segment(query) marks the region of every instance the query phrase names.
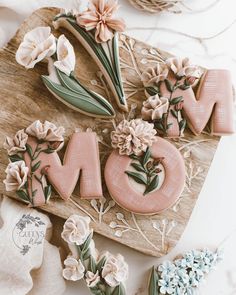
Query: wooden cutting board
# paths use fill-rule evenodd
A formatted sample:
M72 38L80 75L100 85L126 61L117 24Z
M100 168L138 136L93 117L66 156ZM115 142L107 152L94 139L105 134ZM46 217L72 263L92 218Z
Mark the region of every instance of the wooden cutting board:
M66 218L75 213L86 214L92 218L95 232L147 254L159 257L169 252L179 240L187 224L199 195L219 141L219 137L211 137L206 134L196 137L189 132L185 137L178 140L170 140L183 154L186 166L186 185L182 196L174 206L163 213L151 216L142 216L133 214L122 209L112 201L103 182L105 200L99 201L95 200L89 201L81 200L75 190L73 200L80 205L76 205L71 201L65 202L57 196L53 197L49 203L41 209L61 217ZM14 194L6 193L2 181L5 177L4 171L8 163L7 155L2 146L6 135L11 136L18 130L24 128L37 119L51 121L57 125L63 125L66 129L66 139L77 128L84 130L90 128L97 132L101 142L100 147L100 154L103 172L106 160L111 151L109 134L113 127L112 121L90 118L70 109L54 98L43 85L40 76L48 73L46 64L39 64L32 70L27 71L15 62L15 53L26 32L38 26L51 26L54 16L58 13L58 9L52 8L44 8L33 13L21 26L15 36L6 47L0 50L0 98L1 102L0 121L0 193L16 198ZM167 54L159 50L125 35L120 35L120 52L123 82L131 111L127 116L135 116L134 105L137 105L136 114L139 113L142 103L145 98L140 75L147 67L152 66ZM116 104L103 79L100 74L99 70L88 54L74 37L69 32L62 30L53 33L58 34L64 33L71 41L75 48L77 59L76 74L85 85L108 98L116 109ZM116 124L122 120L124 115L117 110Z

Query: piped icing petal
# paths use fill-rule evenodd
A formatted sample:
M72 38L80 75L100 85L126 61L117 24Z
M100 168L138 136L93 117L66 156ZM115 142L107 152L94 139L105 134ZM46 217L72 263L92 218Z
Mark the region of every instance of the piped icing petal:
M141 111L142 117L143 119L148 121L151 120L151 121L156 120L162 118L163 114L167 112L169 105L169 103L168 98L164 97L160 97L157 93L155 96L152 96L147 99L147 100L143 102L143 106Z
M44 59L53 55L56 51L56 39L51 33L51 27L37 27L31 31L26 34L23 41L20 45L16 53L16 61L27 69L33 68L36 64Z
M88 31L95 29L95 38L98 43L102 43L112 39L115 31L120 32L124 31L125 27L125 22L121 19L115 18L114 14L117 10L119 6L118 5L117 1L111 0L95 0L91 1L87 11L85 11L78 15L76 19L78 24L84 28Z
M54 62L54 66L64 73L68 76L70 76L71 72L74 71L76 62L76 59L73 47L67 38L63 35L62 35L58 38L57 47L57 61Z
M141 119L134 119L130 121L124 120L116 127L115 131L112 131L111 135L112 143L112 147L118 149L120 155L130 155L134 153L135 155L139 155L147 149L147 147L152 145L156 140L156 130L154 129L154 125L144 121Z

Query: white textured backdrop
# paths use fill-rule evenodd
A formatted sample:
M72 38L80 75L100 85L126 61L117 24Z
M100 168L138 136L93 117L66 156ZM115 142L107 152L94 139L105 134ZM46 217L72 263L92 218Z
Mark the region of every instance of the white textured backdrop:
M159 15L151 15L140 12L131 7L127 0L122 0L119 13L126 20L128 28L128 34L177 55L190 57L192 61L206 67L213 68L229 68L233 75L234 84L236 85L236 26L234 22L236 18L236 0L218 0L215 6L204 12L193 12L208 6L215 0L186 0L186 4L194 10L177 15L166 13ZM236 136L222 138L211 168L190 221L182 238L175 249L169 254L170 258L193 248L216 247L229 235L231 235L225 245L226 252L225 259L216 271L210 274L206 282L201 288L199 294L204 295L236 295L236 232L231 234L236 228ZM0 0L0 47L4 45L14 34L20 24L31 12L40 7L45 6L70 7L75 4L75 0L59 0L55 1L37 0ZM146 256L102 237L96 236L96 241L98 248L102 249L106 248L114 252L119 252L124 255L130 266L130 277L128 283L128 295L147 295L146 287L148 271L153 264L158 264L161 260ZM69 284L65 295L71 295L75 294L84 295L90 294L81 281L80 283ZM190 38L172 31L175 30L197 38ZM217 37L208 39L221 32Z

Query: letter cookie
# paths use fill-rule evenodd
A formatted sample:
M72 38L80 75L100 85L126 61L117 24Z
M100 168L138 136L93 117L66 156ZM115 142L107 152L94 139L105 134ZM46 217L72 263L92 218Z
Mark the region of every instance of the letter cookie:
M107 187L113 199L123 208L129 211L139 214L154 214L166 209L173 205L180 196L183 190L185 182L185 168L184 161L180 153L173 145L163 138L155 136L156 132L154 128L154 125L140 119L136 119L129 121L123 120L111 134L112 144L113 148L117 149L108 158L105 168L105 178Z
M8 150L9 158L11 162L6 169L7 176L4 181L7 191L16 191L17 195L24 201L34 206L40 206L46 203L51 194L51 184L61 197L65 200L69 199L74 190L79 179L80 191L81 198L88 199L102 197L102 191L100 167L99 152L97 138L95 133L89 132L74 133L69 141L62 164L57 152L63 145L63 140L64 127L57 128L54 124L46 121L42 124L40 121L36 121L25 130L19 130L13 139L7 137L4 147ZM47 182L51 183L48 186Z
M123 155L119 155L118 151L113 151L106 164L105 171L105 178L108 189L113 199L123 208L134 213L141 214L154 214L167 209L175 203L180 196L183 190L185 182L185 167L184 162L180 153L172 144L162 138L158 137L157 140L150 149L150 157L147 161L147 163L143 162L144 165L136 166L139 172L134 172L129 175L128 170L130 170L131 165L138 164L139 161L135 161L131 158ZM142 183L145 187L146 178L143 169L149 169L148 164L152 164L153 159L157 161L157 163L161 160L162 168L163 166L165 176L160 188L152 190L150 193L145 194L135 189L131 182L130 176L137 180L139 184ZM155 187L155 177L154 175L153 185L150 190ZM158 166L156 169L158 174ZM137 178L139 174L140 179Z
M201 79L196 96L196 97L191 87L185 90L177 89L174 94L178 97L183 96L183 103L182 107L183 115L187 121L188 126L195 135L199 135L204 129L210 120L210 129L211 135L226 135L234 133L233 116L233 96L231 76L229 71L225 70L208 70ZM177 137L179 134L178 126L172 117L172 125L169 132L169 136Z
M204 70L197 66L191 64L187 58L169 58L164 63L158 64L153 68L149 68L142 75L142 79L145 89L145 93L148 99L143 102L143 106L141 111L142 117L145 121L153 122L159 136L178 137L183 135L187 125L195 135L199 135L205 128L209 121L210 133L213 135L224 135L234 133L233 122L233 96L231 76L229 71L225 70Z

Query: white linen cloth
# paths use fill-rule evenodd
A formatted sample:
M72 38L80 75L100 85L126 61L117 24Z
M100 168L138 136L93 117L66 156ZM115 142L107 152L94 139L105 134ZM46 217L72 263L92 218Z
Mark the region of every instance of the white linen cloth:
M58 295L63 294L65 287L65 283L62 277L62 268L60 256L58 248L49 243L49 240L51 235L52 225L49 219L46 215L10 199L4 196L1 201L0 208L1 225L0 232L0 294L9 295ZM20 231L16 226L23 216L29 214L34 218L36 217L43 224L38 226L27 224L26 229L22 233L27 236L32 235L33 242L27 238L22 241L28 241L30 246L29 251L24 255L20 252L21 242L22 238L19 238ZM43 233L44 238L37 239L37 232Z

